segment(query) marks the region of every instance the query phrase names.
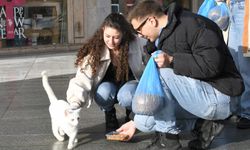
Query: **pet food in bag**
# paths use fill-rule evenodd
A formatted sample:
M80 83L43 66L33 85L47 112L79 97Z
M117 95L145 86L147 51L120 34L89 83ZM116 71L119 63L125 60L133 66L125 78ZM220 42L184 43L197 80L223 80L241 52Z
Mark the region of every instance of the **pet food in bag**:
M218 2L218 5L211 9L208 14L208 18L215 22L220 28L222 30L226 30L229 24L229 11L227 6L225 2Z
M140 80L136 90L135 93L132 103L132 109L135 114L148 115L152 115L157 111L160 109L163 104L164 94L161 84L159 73L155 62L153 56L151 56L145 69ZM157 56L157 51L156 54Z

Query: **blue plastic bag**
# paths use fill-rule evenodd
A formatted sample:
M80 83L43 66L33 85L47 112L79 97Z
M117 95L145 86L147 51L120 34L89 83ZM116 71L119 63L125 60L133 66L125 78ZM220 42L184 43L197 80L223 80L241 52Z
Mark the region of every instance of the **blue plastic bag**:
M204 1L200 7L198 11L198 14L203 16L208 17L209 12L212 8L216 6L216 1L214 0L204 0Z
M154 115L156 111L157 111L162 107L163 103L164 96L165 94L162 88L158 69L154 60L154 54L149 60L140 80L136 90L135 93L134 97L132 101L132 109L135 114L146 115ZM156 56L158 52L156 52L155 54Z
M220 0L204 0L204 1L200 7L198 11L198 14L206 17L213 21L219 26L221 30L226 30L229 24L229 10L226 3Z
M230 18L229 14L229 10L226 3L224 2L217 2L217 5L210 10L208 14L208 18L215 22L220 28L222 30L226 30L229 24L229 20Z

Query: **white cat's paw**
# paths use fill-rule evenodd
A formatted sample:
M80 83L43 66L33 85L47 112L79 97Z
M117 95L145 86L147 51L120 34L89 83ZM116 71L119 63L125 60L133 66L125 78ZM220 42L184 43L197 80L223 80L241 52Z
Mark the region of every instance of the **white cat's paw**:
M59 138L61 139L56 139L61 142L64 141L64 138Z
M65 138L63 137L57 137L57 140L61 142L65 140Z
M74 145L69 143L67 147L67 149L73 149Z
M61 142L64 141L64 138L58 138L57 140Z

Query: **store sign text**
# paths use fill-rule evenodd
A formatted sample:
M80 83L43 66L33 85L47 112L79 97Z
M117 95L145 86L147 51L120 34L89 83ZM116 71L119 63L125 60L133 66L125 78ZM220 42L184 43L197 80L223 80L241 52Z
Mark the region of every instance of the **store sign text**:
M13 20L9 18L6 17L6 12L3 6L0 6L0 35L1 39L12 39L7 37L7 26L14 26L14 35L15 35L19 38L26 38L26 36L24 34L23 21L24 23L24 8L22 7L15 7L13 8L14 12L14 18Z

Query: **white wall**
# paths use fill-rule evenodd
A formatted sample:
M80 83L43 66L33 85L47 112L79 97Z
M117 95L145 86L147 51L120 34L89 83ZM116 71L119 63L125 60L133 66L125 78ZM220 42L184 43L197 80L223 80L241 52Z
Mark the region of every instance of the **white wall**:
M85 3L85 38L87 38L92 35L101 24L106 16L111 13L111 0L86 0Z

